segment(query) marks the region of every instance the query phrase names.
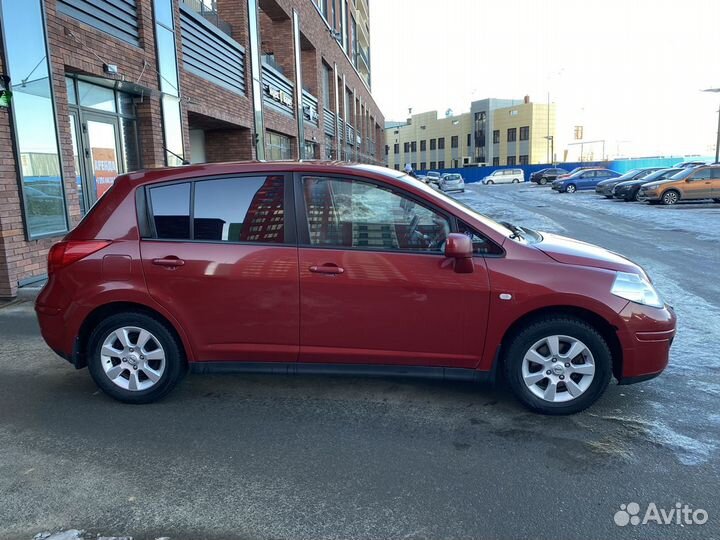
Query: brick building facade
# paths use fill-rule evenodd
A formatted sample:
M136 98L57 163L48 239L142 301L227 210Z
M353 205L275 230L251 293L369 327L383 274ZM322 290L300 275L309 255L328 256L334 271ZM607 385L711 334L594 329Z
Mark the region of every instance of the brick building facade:
M331 159L383 163L384 119L370 93L368 0L93 0L0 0L0 73L9 107L0 106L0 298L15 297L18 286L45 275L47 249L75 225L116 175L136 169L195 162L265 159Z

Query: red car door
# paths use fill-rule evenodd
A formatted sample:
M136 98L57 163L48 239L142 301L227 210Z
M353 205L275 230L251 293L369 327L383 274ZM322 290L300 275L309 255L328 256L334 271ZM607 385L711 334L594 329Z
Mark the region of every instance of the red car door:
M299 361L307 362L418 365L422 366L475 367L482 353L488 315L489 287L487 270L483 258L476 258L475 272L466 274L456 273L450 260L443 256L444 239L450 231L451 218L414 198L366 180L297 175L296 192L300 202L298 220L301 321Z
M149 294L178 320L190 338L196 361L296 361L298 352L299 304L297 249L294 234L294 220L286 215L286 181L283 175L258 174L254 176L214 178L149 187L146 192L152 237L140 240L143 265Z

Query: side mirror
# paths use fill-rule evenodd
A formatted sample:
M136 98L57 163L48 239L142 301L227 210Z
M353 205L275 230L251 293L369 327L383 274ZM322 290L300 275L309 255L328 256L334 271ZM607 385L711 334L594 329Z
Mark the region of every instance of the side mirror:
M471 273L474 271L473 254L473 247L471 239L464 234L456 233L450 233L446 239L445 250L445 257L454 259L454 270L458 273Z

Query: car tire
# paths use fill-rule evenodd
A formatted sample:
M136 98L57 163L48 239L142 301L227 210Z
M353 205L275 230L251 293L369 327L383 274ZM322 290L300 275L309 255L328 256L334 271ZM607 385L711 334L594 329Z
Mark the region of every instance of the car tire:
M87 349L88 368L93 379L99 388L108 395L122 402L139 404L153 402L163 397L179 383L187 371L187 363L182 345L175 333L163 322L147 314L136 312L124 312L110 316L98 324L90 336Z
M544 178L540 178L539 183L541 185L546 185L547 183L547 179L543 177Z
M717 203L720 203L720 198L714 198L713 201Z
M577 190L576 186L574 184L570 184L566 187L565 191L568 193L575 193Z
M664 205L673 205L677 203L680 199L680 195L678 191L672 189L665 192L662 196L661 200Z
M486 180L486 185L490 185L494 184L494 181L492 180L488 180L487 182Z
M569 316L557 316L537 321L521 329L511 340L503 357L504 376L514 395L523 405L535 412L551 415L573 414L582 411L597 401L607 388L612 374L612 356L607 342L593 326L580 319ZM572 358L567 355L577 351Z
M519 179L515 178L512 181L512 183L519 183Z

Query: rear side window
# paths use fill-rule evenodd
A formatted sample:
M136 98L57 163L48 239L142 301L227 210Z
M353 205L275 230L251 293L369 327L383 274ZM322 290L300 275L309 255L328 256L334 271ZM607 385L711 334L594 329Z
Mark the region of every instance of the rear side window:
M191 184L189 183L176 184L151 188L150 192L153 220L157 238L162 239L173 239L186 240L190 239L190 202Z
M227 178L189 182L149 188L152 217L156 238L161 239L218 242L240 242L285 243L284 176L271 175L267 176Z
M262 176L199 181L195 183L193 222L195 240L239 242L284 243L284 185L283 178L279 176Z

